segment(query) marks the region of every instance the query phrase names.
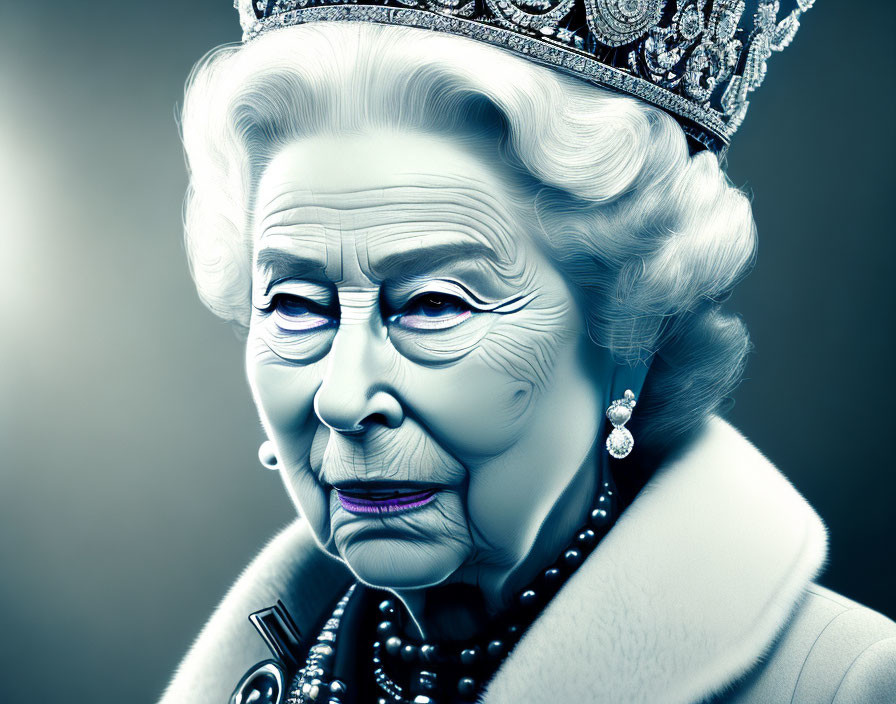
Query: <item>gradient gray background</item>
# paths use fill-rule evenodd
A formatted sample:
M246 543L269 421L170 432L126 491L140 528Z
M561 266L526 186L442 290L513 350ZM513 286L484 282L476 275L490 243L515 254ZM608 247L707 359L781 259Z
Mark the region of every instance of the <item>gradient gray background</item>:
M255 456L261 433L244 381L240 345L227 326L200 307L188 275L181 242L181 204L186 182L174 113L192 63L215 44L238 40L238 25L229 0L22 4L5 0L0 9L0 330L0 677L3 702L44 701L54 694L68 703L152 702L217 601L257 549L294 514L275 474L261 470ZM771 59L769 74L729 155L729 174L752 195L761 239L758 266L729 304L745 316L757 346L730 418L784 471L824 518L831 532L830 559L822 583L896 617L896 561L894 557L894 331L893 142L894 6L881 2L823 2L807 16L793 48ZM858 8L873 20L862 46L842 46L840 36L855 40Z

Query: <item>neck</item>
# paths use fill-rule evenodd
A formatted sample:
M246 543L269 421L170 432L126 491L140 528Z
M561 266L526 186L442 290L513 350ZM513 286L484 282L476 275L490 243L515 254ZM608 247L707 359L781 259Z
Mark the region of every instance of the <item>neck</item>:
M527 552L508 568L498 569L480 567L468 571L454 581L423 589L395 590L395 594L403 603L411 617L405 628L406 634L414 638L431 642L469 640L481 635L495 618L514 606L520 595L574 540L579 530L587 525L598 487L611 481L606 461L597 459L593 449L543 522L536 539ZM599 472L594 471L595 464L599 466Z

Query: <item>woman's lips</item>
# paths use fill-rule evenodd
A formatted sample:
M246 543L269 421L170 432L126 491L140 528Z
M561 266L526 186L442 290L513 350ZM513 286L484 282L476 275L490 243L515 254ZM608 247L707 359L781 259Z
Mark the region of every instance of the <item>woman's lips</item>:
M433 501L439 489L432 487L397 486L387 487L380 485L366 486L359 484L349 487L334 487L342 507L348 511L357 514L375 514L404 512L419 508Z

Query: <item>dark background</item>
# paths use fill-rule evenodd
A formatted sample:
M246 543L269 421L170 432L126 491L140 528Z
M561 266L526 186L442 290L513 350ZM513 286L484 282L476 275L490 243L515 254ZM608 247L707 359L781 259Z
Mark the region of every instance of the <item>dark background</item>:
M294 514L276 475L257 466L256 449L262 437L244 379L240 344L228 328L200 306L189 278L181 242L181 206L186 180L174 115L193 61L217 44L240 39L230 0L81 3L57 1L18 3L4 0L0 12L0 518L0 700L19 703L59 698L69 704L153 701L214 606L253 553ZM770 59L770 71L729 154L730 177L752 195L760 234L759 264L729 304L747 319L756 347L730 419L788 476L825 519L831 534L830 560L821 582L891 616L896 616L896 561L894 557L894 332L893 141L894 5L880 2L823 2L808 14L791 49Z

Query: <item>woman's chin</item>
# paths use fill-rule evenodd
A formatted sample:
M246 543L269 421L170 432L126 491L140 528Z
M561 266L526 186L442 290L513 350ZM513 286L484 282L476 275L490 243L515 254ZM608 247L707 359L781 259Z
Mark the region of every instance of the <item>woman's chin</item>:
M371 586L386 589L413 589L430 587L445 581L462 566L469 554L469 547L456 542L442 543L426 541L417 542L403 538L378 537L352 540L338 546L340 554L350 569L359 580Z

